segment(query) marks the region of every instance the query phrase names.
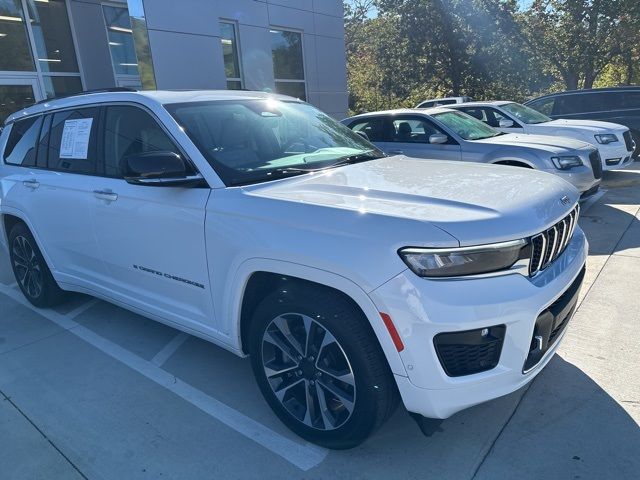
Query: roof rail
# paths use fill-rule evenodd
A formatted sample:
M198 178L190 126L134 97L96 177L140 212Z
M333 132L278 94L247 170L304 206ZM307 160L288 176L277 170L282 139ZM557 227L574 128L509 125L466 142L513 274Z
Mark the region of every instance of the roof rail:
M56 100L67 98L97 93L122 92L135 92L139 90L133 88L127 87L111 87L109 88L95 89L91 90L87 90L80 92L72 94L59 96L53 98L49 98L41 100L35 103L36 105Z

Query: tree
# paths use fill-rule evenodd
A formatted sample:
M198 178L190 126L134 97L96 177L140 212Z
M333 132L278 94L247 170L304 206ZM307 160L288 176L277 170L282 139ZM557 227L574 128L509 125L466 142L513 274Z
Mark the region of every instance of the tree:
M591 88L598 76L608 66L631 48L630 44L638 42L638 0L534 0L532 6L522 17L530 52L546 65L547 69L561 77L567 89Z

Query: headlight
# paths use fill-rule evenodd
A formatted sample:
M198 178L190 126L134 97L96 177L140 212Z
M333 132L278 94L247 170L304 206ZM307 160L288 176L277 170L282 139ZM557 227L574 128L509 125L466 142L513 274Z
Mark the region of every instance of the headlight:
M446 249L412 248L402 248L398 253L403 260L412 271L422 277L450 277L472 275L492 272L507 269L514 265L520 258L521 251L526 244L525 239L471 247L465 247Z
M617 136L614 134L598 134L594 136L597 142L601 144L607 144L615 142L619 141L618 140Z
M561 169L570 169L570 168L583 165L582 159L578 156L557 156L555 157L551 157L551 159L556 167L556 168Z

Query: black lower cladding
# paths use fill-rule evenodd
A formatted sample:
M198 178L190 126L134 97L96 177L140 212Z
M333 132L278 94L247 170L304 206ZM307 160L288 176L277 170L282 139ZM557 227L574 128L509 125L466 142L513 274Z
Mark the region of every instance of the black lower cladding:
M446 374L452 378L482 372L496 367L499 361L506 329L505 325L499 325L474 330L440 333L434 337L434 344L438 358Z
M578 294L584 279L586 268L583 266L582 270L566 291L552 304L539 315L535 324L529 352L523 367L523 373L528 371L540 362L546 353L555 343L568 324L576 308L578 299Z

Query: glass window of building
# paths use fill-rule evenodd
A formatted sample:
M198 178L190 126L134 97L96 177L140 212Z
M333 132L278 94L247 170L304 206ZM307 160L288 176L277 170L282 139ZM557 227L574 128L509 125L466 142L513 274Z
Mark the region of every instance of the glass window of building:
M225 73L227 80L227 88L231 90L238 90L243 88L243 85L238 50L238 45L236 33L236 28L234 23L226 22L220 22L221 41L223 54Z
M42 73L57 72L68 72L75 73L79 72L71 30L69 23L66 4L64 0L49 0L45 2L34 0L29 0L27 4L34 44L34 48L37 55L37 60L39 68Z
M129 12L127 8L118 7L107 5L102 5L103 9L113 67L117 82L119 86L130 86L136 84L140 84L138 64L135 47L133 32Z
M35 71L34 65L29 44L26 24L20 0L0 0L0 51L4 52L0 57L0 71Z
M5 52L0 57L0 123L9 114L46 97L64 96L82 91L83 86L76 54L74 41L65 0L0 0L0 51Z
M273 59L275 86L277 92L306 100L306 88L305 84L302 35L300 32L278 30L270 29L272 55Z

